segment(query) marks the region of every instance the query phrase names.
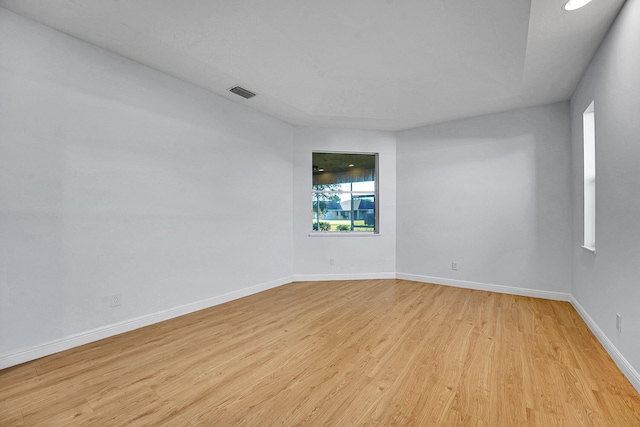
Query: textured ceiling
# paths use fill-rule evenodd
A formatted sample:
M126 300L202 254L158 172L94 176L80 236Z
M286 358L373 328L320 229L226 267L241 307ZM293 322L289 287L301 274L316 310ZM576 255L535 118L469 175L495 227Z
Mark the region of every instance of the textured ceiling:
M322 1L294 0L46 0L0 0L1 6L59 30L283 120L294 125L395 130L570 99L580 77L625 0L595 0L584 8L571 13L561 10L565 0L329 0ZM248 101L226 91L237 83L257 94Z

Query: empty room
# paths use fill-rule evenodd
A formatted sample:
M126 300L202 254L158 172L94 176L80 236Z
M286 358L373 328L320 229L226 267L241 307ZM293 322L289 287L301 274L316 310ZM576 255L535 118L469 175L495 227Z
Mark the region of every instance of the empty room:
M219 426L329 425L504 426L640 426L640 0L349 0L345 1L117 0L0 0L0 426L126 425Z

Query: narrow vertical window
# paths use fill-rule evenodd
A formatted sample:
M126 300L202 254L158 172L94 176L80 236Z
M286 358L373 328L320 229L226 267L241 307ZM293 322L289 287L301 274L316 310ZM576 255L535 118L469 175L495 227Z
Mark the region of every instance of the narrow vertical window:
M584 205L583 209L584 217L584 230L583 247L588 250L595 251L596 208L596 174L595 129L595 120L594 103L593 100L583 114L583 147L584 157L583 161L584 181Z

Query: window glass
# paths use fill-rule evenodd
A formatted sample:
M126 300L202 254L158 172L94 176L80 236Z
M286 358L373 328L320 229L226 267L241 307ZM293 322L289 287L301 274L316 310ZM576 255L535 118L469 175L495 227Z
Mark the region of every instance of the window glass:
M596 237L595 233L596 221L596 167L595 138L595 119L594 102L592 102L583 114L583 134L584 162L583 166L584 182L584 206L583 210L584 216L584 230L583 247L590 250L595 251Z
M313 153L312 214L312 230L316 232L378 232L377 185L377 153L321 153Z

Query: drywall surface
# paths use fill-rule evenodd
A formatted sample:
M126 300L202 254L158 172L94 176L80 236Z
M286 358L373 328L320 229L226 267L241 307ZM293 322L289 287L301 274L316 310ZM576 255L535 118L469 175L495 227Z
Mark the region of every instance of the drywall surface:
M397 138L397 273L452 281L554 292L567 295L571 285L571 232L570 145L569 106L567 102L452 122L400 132ZM451 267L455 261L457 270Z
M0 286L0 356L87 331L292 276L292 127L181 81L0 9ZM121 294L121 305L111 308L109 295Z
M350 278L374 278L395 277L396 213L396 171L395 134L390 132L305 128L295 128L294 133L294 184L293 188L294 216L293 228L294 254L294 273L299 280L331 279ZM337 236L318 237L310 236L312 229L312 155L313 151L322 152L358 152L379 154L379 235L366 237L344 234ZM331 266L330 259L335 260Z
M572 137L574 230L573 237L573 296L600 329L636 371L640 370L640 128L640 0L628 0L583 77L571 101ZM596 141L596 254L581 248L583 233L583 163L582 113L594 100ZM622 332L616 330L616 313L623 315ZM640 388L640 377L636 377L635 386Z

